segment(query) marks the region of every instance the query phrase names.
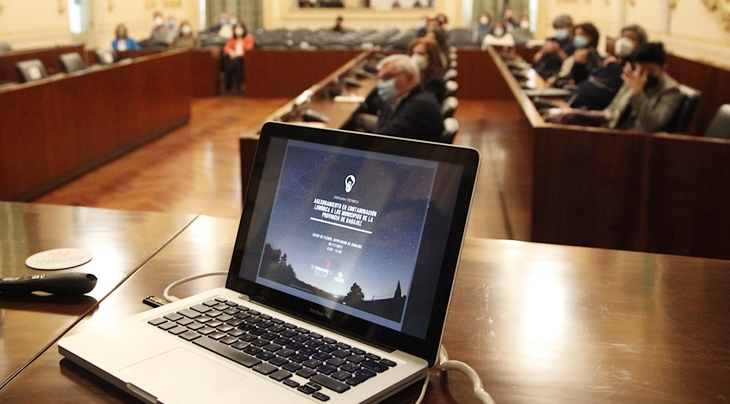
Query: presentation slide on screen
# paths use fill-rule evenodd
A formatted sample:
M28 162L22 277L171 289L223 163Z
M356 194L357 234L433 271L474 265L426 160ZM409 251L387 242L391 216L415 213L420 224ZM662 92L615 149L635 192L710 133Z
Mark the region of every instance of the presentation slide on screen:
M395 328L402 322L409 295L436 170L436 164L425 161L348 150L346 154L327 147L293 142L287 148L268 228L258 276L276 284L276 288L312 301L327 301L338 309Z

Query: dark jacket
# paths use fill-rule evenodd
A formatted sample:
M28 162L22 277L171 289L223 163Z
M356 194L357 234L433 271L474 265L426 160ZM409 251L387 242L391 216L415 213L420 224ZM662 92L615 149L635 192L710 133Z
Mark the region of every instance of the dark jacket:
M443 120L438 102L433 94L427 91L419 84L401 101L396 110L392 111L389 103L384 104L379 117L376 133L385 135L431 141L439 141L444 129Z

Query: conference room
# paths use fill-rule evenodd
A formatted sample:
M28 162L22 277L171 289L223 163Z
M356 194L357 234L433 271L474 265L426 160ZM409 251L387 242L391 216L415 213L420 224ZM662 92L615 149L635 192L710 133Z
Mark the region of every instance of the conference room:
M32 6L0 1L0 60L0 210L2 278L53 273L28 268L25 260L36 252L68 247L83 248L94 254L89 263L54 273L93 273L99 278L95 289L81 298L0 294L2 317L0 399L14 403L54 396L63 402L129 402L132 397L58 354L57 340L147 310L142 298L161 295L165 286L186 276L227 270L260 129L270 120L336 129L346 127L378 85L377 66L384 57L408 52L408 44L440 13L449 19L441 24L448 40L448 94L440 102L446 143L479 149L481 164L443 340L450 357L473 366L494 402L694 401L715 403L728 395L730 299L727 293L730 254L724 246L730 223L724 200L730 190L723 179L730 151L727 126L721 119L728 96L730 33L726 24L727 6L703 2L565 1L345 1L341 2L251 1L34 1ZM599 29L598 54L613 55L623 26L636 23L645 29L650 42L664 43L667 75L695 92L681 131L647 132L551 123L530 91L546 84L528 65L547 40L555 36L554 18L566 14L576 23L591 22ZM527 15L533 40L514 47L482 47L475 35L481 10L497 22L509 8L517 20ZM468 377L432 368L423 402L479 402ZM226 85L226 42L219 27L243 22L255 45L242 56L242 95ZM165 25L188 22L201 47L175 47L149 42L158 10ZM180 297L223 285L226 277L212 276L185 284L177 292ZM140 49L112 50L121 23ZM416 383L387 402L415 402L424 383ZM344 32L332 31L339 16Z

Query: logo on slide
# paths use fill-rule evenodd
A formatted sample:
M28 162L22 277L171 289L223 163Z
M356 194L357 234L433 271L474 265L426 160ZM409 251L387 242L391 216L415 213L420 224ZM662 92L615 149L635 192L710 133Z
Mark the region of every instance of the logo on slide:
M348 175L345 180L345 190L348 194L351 191L356 181L356 179L354 175Z

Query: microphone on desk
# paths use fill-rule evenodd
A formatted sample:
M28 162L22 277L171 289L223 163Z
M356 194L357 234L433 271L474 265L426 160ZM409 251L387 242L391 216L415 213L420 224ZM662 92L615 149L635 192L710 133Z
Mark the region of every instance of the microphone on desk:
M31 275L16 277L0 278L0 293L27 294L38 292L43 292L57 295L72 296L85 294L93 290L97 282L97 277L92 274L84 273L65 273L63 274L53 274Z

